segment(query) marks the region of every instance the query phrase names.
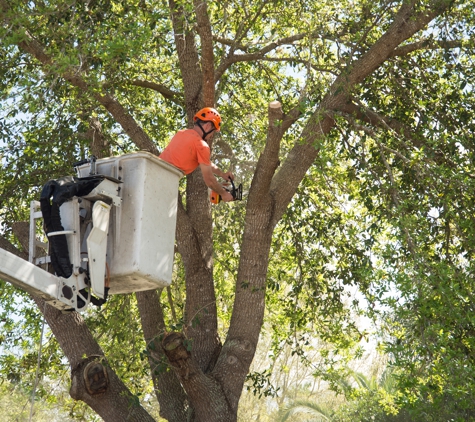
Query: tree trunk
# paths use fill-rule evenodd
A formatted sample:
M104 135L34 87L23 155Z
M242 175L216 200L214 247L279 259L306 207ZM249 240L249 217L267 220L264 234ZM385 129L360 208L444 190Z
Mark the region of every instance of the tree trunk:
M404 2L387 32L337 78L306 124L298 141L280 166L279 156L281 139L299 113L295 111L285 117L278 102L270 103L268 111L269 126L265 148L258 161L248 198L232 317L224 345L218 337L216 299L213 280L213 240L211 210L206 188L199 170L187 177L186 201L179 200L176 240L185 267L186 283L185 325L183 333L167 333L157 291L136 293L155 388L162 416L173 422L185 421L208 422L236 421L239 399L255 353L264 317L267 272L273 231L290 203L299 185L319 153L314 142L334 129L333 112L349 109L353 89L385 62L399 45L424 27L450 4L445 0L434 0L431 6L421 12L416 10L416 1ZM71 366L72 382L70 393L74 399L84 401L106 421L149 421L153 420L109 366L103 352L80 316L75 312L64 314L35 298ZM169 0L169 6L184 89L184 103L189 126L196 111L204 105L214 106L215 73L211 26L206 3L198 0L193 1L201 45L201 57L195 42L195 28L189 26L188 11L179 3ZM60 75L71 84L87 92L113 116L139 148L157 153L156 146L123 106L102 87L90 88L79 72L63 68ZM33 56L47 69L54 72L54 62L37 40L26 30L18 46ZM6 0L0 0L0 17L9 25L8 12L11 8ZM162 361L166 358L170 370L163 370Z
M165 333L165 324L163 318L163 313L160 305L158 291L153 291L137 292L136 295L145 339L147 346L149 364L157 398L160 405L160 416L171 422L181 422L187 420L190 410L187 397L174 372L164 364L166 358L161 346L161 341Z

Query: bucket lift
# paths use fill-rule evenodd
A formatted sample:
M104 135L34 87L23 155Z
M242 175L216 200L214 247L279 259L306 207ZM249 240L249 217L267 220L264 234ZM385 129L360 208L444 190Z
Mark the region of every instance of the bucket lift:
M93 157L75 165L79 177L65 177L45 184L40 202L32 201L30 212L30 242L28 262L0 248L0 278L8 281L32 294L43 297L47 302L58 309L84 311L91 301L97 305L103 304L108 294L128 293L168 286L171 282L173 263L177 202L178 183L183 174L180 170L149 153L141 152L97 160ZM36 234L37 222L43 218L48 244L38 240ZM54 275L39 266L50 262L56 273ZM37 256L37 251L47 247L49 252L48 256Z

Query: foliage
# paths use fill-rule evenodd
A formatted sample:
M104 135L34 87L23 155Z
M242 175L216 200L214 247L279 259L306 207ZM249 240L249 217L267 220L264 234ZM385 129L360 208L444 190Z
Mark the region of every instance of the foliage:
M24 391L15 383L4 381L0 387L0 404L2 411L2 419L6 422L21 421L25 421L29 420L31 408L30 402L31 398L28 392ZM70 421L66 413L55 403L45 402L36 399L32 414L33 420L40 422L45 422L55 420Z
M260 397L279 396L279 385L273 385L272 375L283 370L277 363L288 350L337 390L350 361L363 355L361 340L372 337L369 329L358 324L357 317L370 318L377 328L378 348L389 357L395 384L390 392L379 386L351 391L352 401L335 420L426 420L472 420L475 385L473 287L474 267L475 129L474 64L473 46L475 18L471 1L454 1L425 28L399 45L380 66L352 86L344 107L313 114L332 91L335 79L350 74L390 26L404 2L330 1L285 3L278 1L207 2L212 31L216 80L215 104L225 118L221 135L214 143L213 158L221 168L231 167L247 191L255 181L254 172L267 141L268 119L265 111L269 102L278 98L286 114L297 108L299 116L283 137L278 155L282 164L306 141L301 134L317 129L308 124L330 115L334 126L328 133L312 133L313 147L319 151L274 231L271 243L265 294L266 311L262 334L270 338L268 365L249 373L246 386ZM189 124L190 98L181 70L169 6L159 1L110 1L67 2L52 0L40 2L8 2L11 8L0 28L0 217L2 237L21 249L19 240L13 233L13 223L28 219L28 205L47 180L72 173L72 163L90 154L97 133L91 135L91 119L100 120L105 154L117 154L138 149L121 124L99 101L105 93L122 105L160 150L175 131ZM158 419L148 372L137 304L133 297L113 297L101 312L91 310L84 318L117 374ZM1 281L1 341L0 372L26 391L31 388L36 362L42 314L27 296ZM236 295L237 287L247 202L213 208L213 268L220 336L224 339L232 322ZM185 326L186 264L177 257L173 285L161 297L167 328L180 330ZM64 379L67 367L58 344L48 331L40 372ZM184 35L192 34L200 52L206 47L196 34L197 18L192 2L175 1L184 18ZM19 47L29 34L39 41L53 61L42 64ZM52 398L55 391L45 382L38 396ZM87 90L71 84L71 73L82 77ZM86 410L77 404L70 417L80 419ZM415 10L433 9L431 2L419 1ZM237 59L225 68L224 64L229 56Z

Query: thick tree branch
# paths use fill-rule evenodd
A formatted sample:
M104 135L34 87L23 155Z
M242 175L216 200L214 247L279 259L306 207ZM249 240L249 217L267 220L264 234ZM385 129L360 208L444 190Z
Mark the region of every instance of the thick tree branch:
M235 296L234 309L227 338L212 374L220 382L227 394L228 400L232 408L236 411L243 385L235 382L236 377L244 381L255 353L263 317L264 307L265 281L266 277L270 244L273 230L269 223L273 209L273 199L269 191L271 181L279 162L280 143L284 132L300 117L300 110L298 106L293 109L285 116L282 111L281 104L277 101L269 103L268 114L269 126L265 148L258 161L250 190L246 215L245 230L243 236L241 257ZM250 317L254 324L248 323Z
M249 203L259 203L258 198L269 194L269 189L272 178L279 164L279 158L280 142L283 136L282 125L283 114L280 102L274 101L269 104L268 111L268 117L269 123L266 144L264 150L259 158L255 173L253 179L249 194Z
M187 298L185 306L185 319L186 325L185 329L188 337L193 339L193 357L203 372L212 369L216 360L216 355L219 351L221 346L217 333L217 319L216 298L214 288L212 270L212 250L203 246L210 242L203 243L200 239L206 234L197 232L196 227L189 214L184 208L182 202L178 200L178 221L176 233L177 246L185 267L185 274ZM188 192L187 199L192 195L199 195L199 192ZM205 199L210 203L206 195Z
M97 396L89 394L84 385L84 370L87 363L93 360L104 360L104 353L93 337L80 314L74 312L63 314L58 310L44 303L41 299L34 298L39 307L44 313L47 322L71 366L72 382L70 393L71 397L85 402L107 422L115 422L127 415L129 421L151 421L155 420L139 405L130 406L134 397L109 365L105 364L109 380L109 385L105 392Z
M187 20L185 12L182 5L178 5L174 0L168 0L173 26L175 42L178 55L180 68L184 85L185 106L187 113L187 119L190 125L192 125L194 115L203 104L202 93L202 85L203 79L201 69L199 65L200 62L194 38L194 32L187 27Z
M98 158L102 158L108 155L107 147L108 143L107 140L102 131L102 125L97 117L91 117L89 123L89 128L86 133L86 137L90 140L90 149L93 155Z
M274 215L273 225L277 224L288 205L297 188L308 169L312 164L318 153L318 148L314 147L315 140L328 133L334 127L334 121L325 111L330 110L338 110L347 103L352 87L360 83L386 61L397 47L404 41L412 36L417 32L426 27L428 23L448 7L449 3L444 0L434 0L427 8L416 14L414 1L402 5L389 28L362 57L350 65L334 82L328 92L302 132L302 142L298 142L289 154L281 168L274 178L272 187L276 200L276 211Z
M214 59L213 44L211 26L207 10L207 3L203 0L194 0L194 4L197 21L197 31L200 38L201 46L201 65L203 76L203 97L204 105L210 107L214 107L215 101L215 87L214 64Z
M193 339L192 353L194 361L203 372L209 371L214 365L221 346L217 333L217 317L216 300L213 279L213 254L212 231L211 206L208 196L208 190L203 180L200 169L187 176L186 193L186 212L180 200L178 207L176 242L186 268L186 289L187 295L185 307L186 336ZM174 0L169 0L177 51L184 85L185 101L188 118L190 124L196 111L203 105L202 91L204 78L194 37L195 33L191 28L187 27L187 14L182 5L177 5ZM206 13L206 8L199 4L197 13ZM201 25L208 26L207 17L201 16ZM202 27L204 37L207 29ZM212 61L205 65L212 66ZM203 41L211 42L211 38ZM214 91L214 81L212 83Z
M84 370L89 362L105 359L103 351L95 340L80 314L76 312L64 313L49 305L42 298L31 296L45 317L47 323L54 335L70 364L72 383L70 393L71 397L85 402L107 422L115 422L127 416L127 420L134 422L151 422L155 420L139 405L131 406L133 396L109 365L105 365L109 381L107 388L99 395L92 395L88 393L84 378ZM24 223L20 223L16 234L21 244L27 245L30 241L25 237L29 234L24 230ZM6 249L27 260L27 254L19 251L13 245ZM6 240L0 237L0 246L3 247Z
M420 41L402 46L394 50L390 57L398 57L405 56L416 51L438 50L442 49L446 50L451 49L462 48L468 46L473 45L473 39L465 40L448 40L450 41L436 40L426 39Z
M132 85L145 88L151 89L161 94L164 98L169 100L178 105L183 105L183 94L171 90L163 85L148 81L136 79L137 80L132 81Z
M235 383L236 375L243 383L256 349L264 312L264 299L269 250L273 231L269 224L274 207L273 198L269 190L273 175L279 163L279 156L280 144L283 134L282 120L284 116L279 102L275 101L269 104L268 110L269 126L265 148L259 159L250 189L246 213L240 263L238 274L233 312L227 338L213 374L220 382L228 393L228 399L233 409L237 409L239 399L243 385ZM249 318L254 322L249 325ZM234 380L229 374L234 373Z
M212 278L212 232L211 209L207 194L207 188L202 179L201 172L198 170L187 177L186 210L179 203L178 214L177 244L184 260L188 260L194 263L189 267L194 269L188 273L191 278L207 275L205 294L199 287L200 282L186 284L190 290L187 300L187 306L190 310L190 315L207 304L215 300ZM203 75L199 65L199 57L194 39L194 32L189 30L186 26L186 13L181 5L177 5L174 0L169 0L169 6L171 12L180 67L184 84L185 102L189 122L193 122L193 117L196 112L203 104L201 95L203 84ZM182 226L188 228L184 236L186 243L180 245ZM194 223L199 221L199 225ZM207 10L201 10L202 13Z

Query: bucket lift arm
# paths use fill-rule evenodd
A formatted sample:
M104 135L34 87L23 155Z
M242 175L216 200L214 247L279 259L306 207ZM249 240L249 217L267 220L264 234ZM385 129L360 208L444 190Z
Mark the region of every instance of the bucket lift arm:
M33 295L41 296L49 304L61 310L66 310L74 307L71 299L77 303L77 292L74 286L69 286L67 280L61 277L56 276L29 262L7 251L0 248L0 278L9 282ZM66 295L63 294L63 290Z

